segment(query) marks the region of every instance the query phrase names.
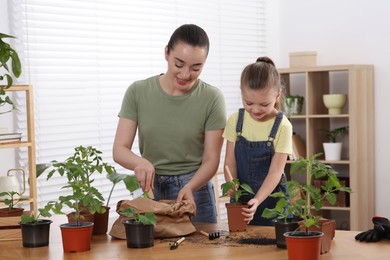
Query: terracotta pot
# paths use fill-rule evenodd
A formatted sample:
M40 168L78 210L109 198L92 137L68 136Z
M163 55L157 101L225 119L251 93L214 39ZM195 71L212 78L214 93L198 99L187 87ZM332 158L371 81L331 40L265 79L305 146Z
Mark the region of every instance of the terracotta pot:
M285 236L284 238L284 233L292 231L295 231L299 229L299 221L302 219L294 218L288 218L286 222L285 223L284 219L274 220L275 226L275 230L276 244L278 248L286 249L287 248L286 243Z
M33 223L27 223L23 224L21 223L22 238L23 246L26 247L35 247L48 246L49 242L50 229L50 225L52 222L52 220L38 220L37 222Z
M127 220L123 222L123 223L125 227L126 234L127 246L129 248L145 248L152 247L154 244L154 225L149 224L145 225L141 223L137 223L132 220Z
M311 231L319 231L324 233L324 235L321 239L321 254L324 254L330 251L331 247L331 242L333 239L335 235L336 223L334 219L321 219L319 222L319 227L313 226L308 229ZM303 231L305 228L302 224L299 228Z
M106 234L108 229L108 224L110 207L102 206L105 208L105 212L103 213L95 213L93 217L94 226L93 231L93 235L97 235Z
M226 208L227 212L227 217L228 221L229 231L234 232L245 231L247 226L247 224L244 220L244 216L242 214L242 208L244 207L248 208L248 205L239 204L233 203L225 203Z
M23 208L14 208L10 210L7 208L1 208L0 211L0 217L10 217L21 216L23 214L24 210Z
M315 231L310 231L309 235L307 235L302 230L297 232L286 232L284 235L286 240L288 256L288 260L320 260L321 238L324 233Z
M64 252L81 252L90 250L91 246L91 242L93 226L94 224L91 222L80 222L78 227L74 221L73 223L68 223L60 225L62 237L63 248Z

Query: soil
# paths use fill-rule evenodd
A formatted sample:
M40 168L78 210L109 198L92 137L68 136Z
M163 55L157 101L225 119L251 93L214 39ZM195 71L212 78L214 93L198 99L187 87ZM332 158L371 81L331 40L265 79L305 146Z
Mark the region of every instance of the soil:
M194 244L200 247L206 246L210 246L231 247L242 247L244 246L249 247L272 246L276 246L276 241L274 231L270 232L262 232L262 234L255 234L249 230L242 232L230 232L226 230L218 230L210 233L215 233L219 232L219 238L217 238L210 240L207 236L203 235L198 231L192 235L186 236L185 242ZM165 239L160 239L160 243L169 243L171 246L179 238L167 238Z

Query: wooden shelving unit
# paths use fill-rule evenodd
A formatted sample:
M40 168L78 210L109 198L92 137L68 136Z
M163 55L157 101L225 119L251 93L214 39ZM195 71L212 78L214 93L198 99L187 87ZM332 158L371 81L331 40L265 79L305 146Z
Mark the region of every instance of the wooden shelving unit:
M8 91L21 91L25 92L26 106L26 117L27 136L23 137L20 142L6 143L0 143L0 149L13 149L26 147L28 152L28 166L26 179L29 179L29 193L25 200L18 203L20 204L29 205L29 208L24 210L37 212L37 200L36 177L36 165L35 142L34 114L33 95L32 85L15 85L5 90ZM21 217L2 217L0 220L0 240L15 239L21 238L20 229L15 229ZM0 207L5 206L4 203L0 203ZM6 228L8 225L10 228Z
M293 127L293 131L300 135L305 143L307 156L319 153L324 153L322 145L325 139L319 130L349 125L349 135L343 138L343 152L341 161L325 161L323 156L323 162L330 164L341 176L349 179L349 185L353 191L349 197L349 206L343 207L327 207L320 213L325 217L336 219L337 229L366 230L372 228L371 220L375 213L374 182L375 178L374 161L374 69L372 65L339 65L335 66L323 66L292 68L278 69L288 95L300 95L305 97L302 115L290 116ZM340 115L329 115L327 109L323 104L322 95L327 93L348 94L347 103Z

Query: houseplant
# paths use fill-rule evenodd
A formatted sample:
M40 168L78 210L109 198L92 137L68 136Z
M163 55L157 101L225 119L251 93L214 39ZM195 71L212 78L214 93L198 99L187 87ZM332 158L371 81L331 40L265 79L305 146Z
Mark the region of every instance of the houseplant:
M108 173L113 173L113 167L102 161L101 152L90 146L86 147L80 146L75 148L74 155L66 159L65 162L58 162L54 161L52 165L53 169L48 173L47 180L51 178L56 171L61 176L66 176L67 180L67 184L61 188L66 189L70 189L71 195L61 196L55 201L52 209L55 214L67 214L63 212L63 205L75 211L69 217L75 221L60 225L62 234L64 251L66 252L85 251L90 249L91 236L94 222L81 222L85 218L81 213L86 212L93 214L97 212L102 213L106 210L102 207L103 203L103 196L96 188L92 186L93 180L91 176L96 172L101 174L104 170Z
M225 168L227 172L230 180L226 182L221 185L222 193L221 198L228 195L232 196L234 203L225 203L227 211L228 225L230 231L245 231L247 224L244 220L244 216L242 214L242 208L249 206L240 202L240 197L244 195L250 194L254 194L253 190L248 184L242 183L236 178L233 178L227 165Z
M16 208L15 205L22 201L27 199L19 196L21 196L21 194L15 191L6 191L4 192L0 192L0 197L4 197L4 199L1 199L0 202L4 202L3 203L8 206L5 208L1 208L0 211L0 217L21 216L23 213L24 209L22 208Z
M341 185L337 177L337 173L332 167L316 160L322 154L315 154L307 158L303 157L293 163L291 170L291 174L295 174L306 175L306 182L301 184L293 180L287 182L287 186L297 186L301 191L301 197L297 199L295 203L302 208L299 214L304 231L293 231L285 233L289 260L298 259L302 260L307 259L314 260L319 258L321 251L321 242L322 232L315 231L311 231L311 227L319 227L321 217L316 214L323 206L326 199L332 206L336 201L336 191L352 192L350 188ZM324 179L325 181L321 187L317 187L312 184L313 179ZM303 248L297 248L303 245Z
M301 114L304 100L304 97L299 95L293 96L290 95L285 97L284 107L285 113L286 111L287 116L296 115L297 115Z
M134 208L128 207L119 213L123 216L130 218L130 220L125 220L123 223L125 227L127 244L127 248L141 248L152 247L154 243L154 227L157 222L157 217L154 213L150 212L140 212L135 210Z
M327 141L323 143L323 145L325 156L325 160L340 160L341 158L342 144L341 142L337 142L337 138L347 135L348 135L349 131L349 126L346 126L342 127L336 128L332 130L322 129L319 130L324 134Z
M262 214L262 217L267 218L274 219L275 226L275 230L276 244L278 248L286 248L286 242L283 234L290 231L294 231L299 229L299 223L302 219L299 217L302 213L302 202L297 201L300 196L300 192L299 183L295 181L291 181L286 184L286 192L281 191L273 193L269 195L270 197L279 198L274 208L265 208Z
M5 89L9 88L13 83L12 75L17 78L20 76L22 71L21 64L18 54L11 46L11 45L3 41L4 38L14 38L16 37L1 33L0 34L0 69L4 68L6 72L4 73L0 71L0 81L4 79L7 82L5 86L0 86L0 107L1 107L7 104L11 106L11 109L1 112L0 114L6 113L12 111L15 107L14 103L9 96L6 96ZM8 64L11 59L11 70Z
M26 213L22 214L20 224L21 225L22 237L23 247L35 247L46 246L49 244L50 226L53 220L47 219L42 219L39 217L51 217L52 215L50 212L53 206L53 203L49 203L43 208L38 209L37 215L32 212L30 214Z

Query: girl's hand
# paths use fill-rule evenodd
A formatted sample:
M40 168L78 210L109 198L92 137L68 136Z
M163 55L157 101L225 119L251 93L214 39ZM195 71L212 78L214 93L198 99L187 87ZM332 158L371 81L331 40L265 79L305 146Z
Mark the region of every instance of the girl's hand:
M249 200L247 204L250 206L247 208L242 208L243 212L242 215L244 216L244 220L248 225L253 218L258 206L260 203L257 199L253 198L254 199Z
M179 192L176 202L179 203L183 200L186 199L188 199L193 206L194 208L194 216L196 216L196 205L192 190L187 186L185 185Z

